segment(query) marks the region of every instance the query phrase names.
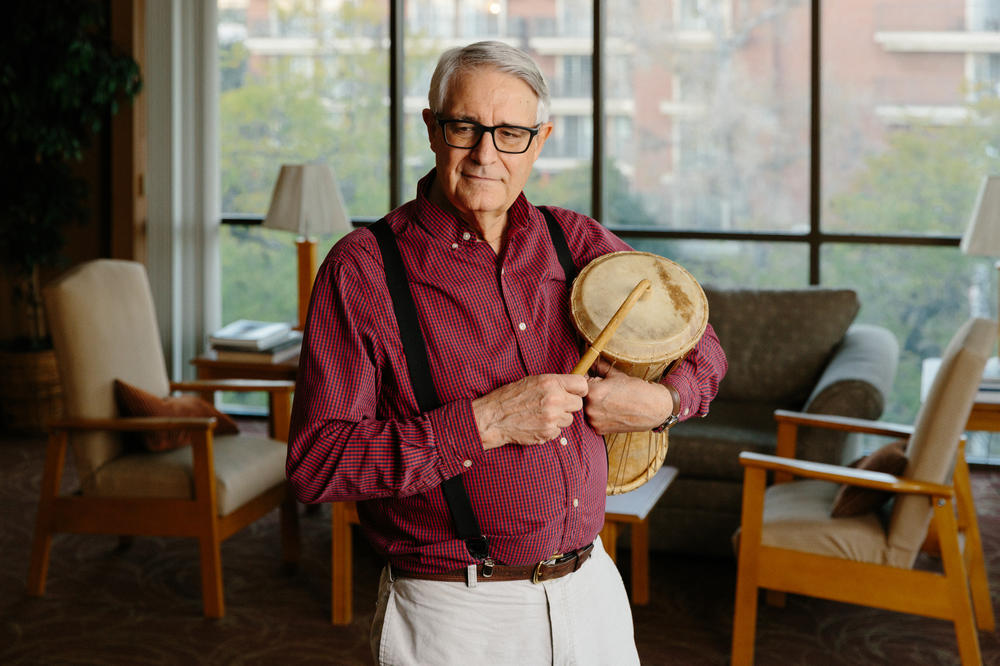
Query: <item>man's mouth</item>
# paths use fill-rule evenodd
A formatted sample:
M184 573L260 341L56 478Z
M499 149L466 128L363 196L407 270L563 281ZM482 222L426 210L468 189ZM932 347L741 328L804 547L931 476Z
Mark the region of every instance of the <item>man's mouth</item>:
M501 179L497 178L493 178L485 175L479 175L468 173L463 173L464 177L474 181L493 182L497 182Z

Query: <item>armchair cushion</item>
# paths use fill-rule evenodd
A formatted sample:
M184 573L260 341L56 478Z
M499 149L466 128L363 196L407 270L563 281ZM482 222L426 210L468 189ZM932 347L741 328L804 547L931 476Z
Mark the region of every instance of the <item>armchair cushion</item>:
M92 496L134 498L139 497L189 499L193 497L195 486L192 447L156 452L139 451L131 455L119 457L100 468L83 486L84 493ZM216 480L218 515L225 516L284 480L285 445L262 435L241 434L238 436L222 435L213 439L213 467Z
M807 552L855 561L884 564L886 560L887 538L882 518L877 511L840 519L831 518L829 508L838 489L837 484L818 480L801 480L769 486L766 491L761 541L764 545ZM741 529L733 534L732 546L738 551Z
M880 507L891 498L892 493L878 490L844 484L838 491L831 510L831 516L835 518L855 516L871 512ZM898 476L906 470L907 460L905 453L906 440L896 440L879 448L870 454L849 465L860 469L887 473Z
M121 414L125 416L148 417L215 417L217 421L215 432L218 435L239 433L239 429L236 423L229 417L199 397L190 395L160 397L118 379L114 379L114 394ZM158 431L142 434L141 441L145 448L151 451L166 451L191 445L190 433L186 431Z

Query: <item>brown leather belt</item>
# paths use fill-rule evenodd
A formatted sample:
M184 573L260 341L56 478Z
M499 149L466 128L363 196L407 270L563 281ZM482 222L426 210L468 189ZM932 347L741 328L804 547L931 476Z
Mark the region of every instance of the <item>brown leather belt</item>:
M571 552L560 555L533 565L515 566L481 563L476 567L476 577L479 582L527 580L538 583L559 578L577 570L591 555L594 543ZM465 569L441 573L415 573L405 572L391 568L393 578L407 578L466 583L468 573Z

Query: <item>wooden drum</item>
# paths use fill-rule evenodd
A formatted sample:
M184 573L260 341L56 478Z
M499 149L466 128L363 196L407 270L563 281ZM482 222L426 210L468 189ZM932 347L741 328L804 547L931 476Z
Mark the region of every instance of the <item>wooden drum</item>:
M658 381L697 344L705 330L708 320L708 303L702 288L689 272L677 263L652 253L629 251L608 254L593 260L580 272L573 285L570 302L572 319L577 330L590 346L594 342L639 281L645 278L651 282L651 288L635 302L601 352L601 356L616 368L631 376L650 381ZM654 476L661 466L667 451L667 432L657 433L649 431L605 435L609 464L607 495L625 493L638 487Z

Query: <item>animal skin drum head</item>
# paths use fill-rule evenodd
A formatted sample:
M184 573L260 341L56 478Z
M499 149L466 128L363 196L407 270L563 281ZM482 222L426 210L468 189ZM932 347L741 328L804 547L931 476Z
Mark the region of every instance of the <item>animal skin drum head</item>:
M605 347L603 355L609 359L633 363L643 363L680 357L695 345L705 330L708 319L708 303L702 288L686 269L671 260L650 253L630 251L613 253L599 257L588 264L574 282L571 297L572 313L579 332L590 344L594 341L635 286L643 278L651 280L652 288L638 300Z

